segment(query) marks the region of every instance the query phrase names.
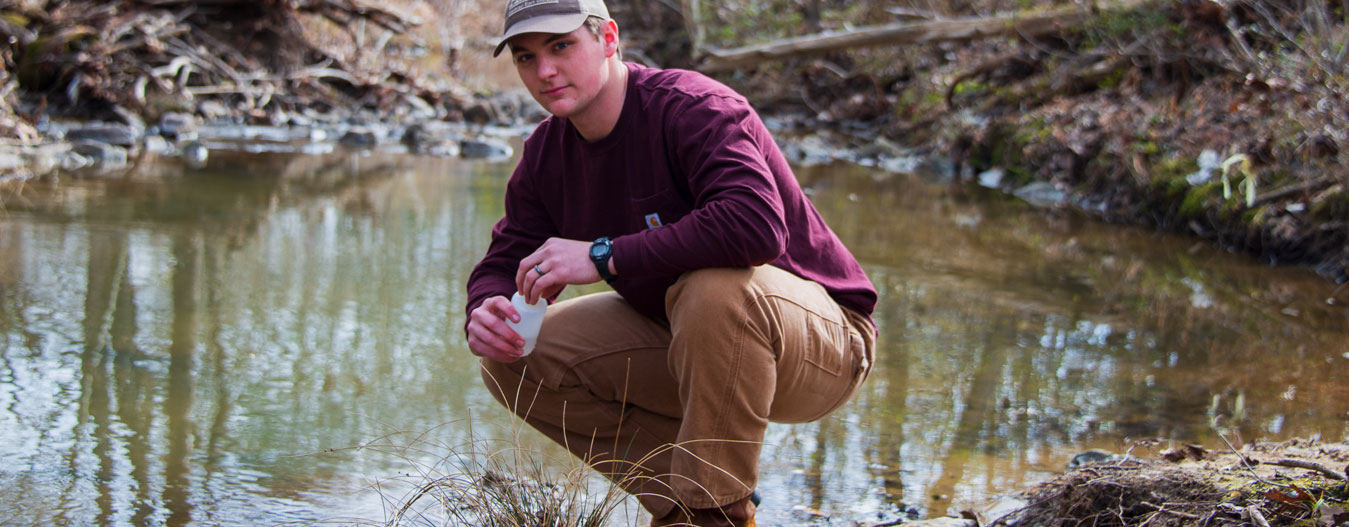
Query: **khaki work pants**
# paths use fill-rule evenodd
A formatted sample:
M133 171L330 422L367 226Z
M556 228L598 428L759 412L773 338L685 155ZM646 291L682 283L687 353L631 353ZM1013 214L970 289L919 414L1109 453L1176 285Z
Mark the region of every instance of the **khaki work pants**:
M756 488L761 444L769 422L801 423L819 419L845 404L866 377L874 360L875 327L866 316L838 306L820 285L769 265L752 268L718 268L687 272L666 293L667 324L636 313L617 293L599 293L559 302L549 308L534 352L523 360L509 364L483 359L483 378L495 397L520 417L632 493L655 518L664 517L677 503L689 508L715 508L744 499Z

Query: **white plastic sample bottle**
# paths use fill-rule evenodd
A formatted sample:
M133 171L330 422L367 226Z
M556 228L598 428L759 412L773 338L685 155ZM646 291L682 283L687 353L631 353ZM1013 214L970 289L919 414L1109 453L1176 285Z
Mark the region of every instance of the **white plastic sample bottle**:
M532 352L537 342L537 338L548 306L547 300L540 298L536 304L527 304L525 298L517 292L511 297L511 303L520 316L520 322L511 322L508 317L507 322L515 332L525 339L522 356L527 356Z

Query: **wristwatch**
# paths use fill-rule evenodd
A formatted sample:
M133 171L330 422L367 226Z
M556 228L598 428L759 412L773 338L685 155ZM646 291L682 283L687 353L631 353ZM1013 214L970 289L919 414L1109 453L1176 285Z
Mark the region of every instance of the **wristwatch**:
M590 248L589 254L590 258L595 265L599 275L605 282L612 283L617 277L609 271L609 262L612 256L612 244L609 237L600 237L593 242Z

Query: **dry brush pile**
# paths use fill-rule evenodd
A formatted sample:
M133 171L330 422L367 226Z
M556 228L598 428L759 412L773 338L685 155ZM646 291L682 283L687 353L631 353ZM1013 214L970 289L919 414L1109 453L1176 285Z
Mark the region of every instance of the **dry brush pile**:
M151 118L168 111L199 111L202 101L218 101L221 113L259 122L302 107L387 109L396 105L426 106L438 103L454 86L428 84L410 62L388 59L387 48L410 45L405 33L421 20L392 6L397 3L357 0L0 0L0 33L9 43L0 52L4 67L0 74L0 130L21 140L36 139L32 126L45 116L102 119L128 112ZM331 42L346 37L359 54L337 53ZM359 60L374 55L379 60Z
M1245 446L1239 451L1213 452L1191 444L1162 452L1159 460L1121 458L1091 464L1039 485L1023 493L1027 506L989 523L996 525L1079 526L1119 527L1176 526L1338 527L1349 523L1345 470L1340 468L1349 458L1349 445L1342 443L1323 444L1313 440L1295 440L1282 444L1258 443Z

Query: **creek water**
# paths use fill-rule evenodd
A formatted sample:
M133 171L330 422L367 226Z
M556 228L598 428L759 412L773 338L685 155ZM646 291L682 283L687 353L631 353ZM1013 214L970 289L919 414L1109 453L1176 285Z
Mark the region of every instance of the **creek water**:
M513 163L338 152L322 155L217 153L205 168L189 169L171 159L148 160L125 172L37 181L5 194L0 219L0 485L0 525L225 525L294 523L383 523L417 483L456 471L463 450L493 451L496 438L542 454L545 466L566 469L566 455L532 430L518 430L484 388L462 337L465 280L502 211L501 196ZM1220 450L1228 439L1349 438L1349 292L1301 268L1274 268L1189 238L1103 224L1071 214L1046 214L995 191L954 187L853 164L802 168L797 174L826 219L858 256L879 289L879 351L875 372L850 404L822 422L770 428L762 458L762 525L869 525L914 512L932 517L957 512L1058 474L1074 454L1092 447L1124 452L1137 440L1163 440L1133 453L1186 441ZM613 520L616 526L639 521L630 501Z

